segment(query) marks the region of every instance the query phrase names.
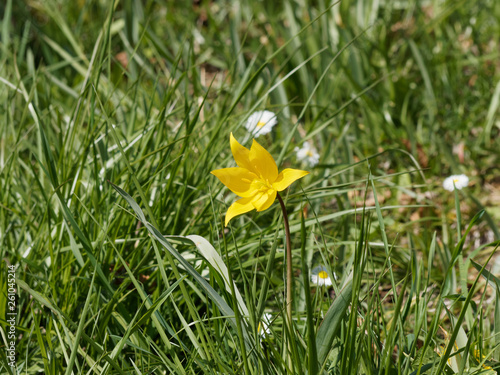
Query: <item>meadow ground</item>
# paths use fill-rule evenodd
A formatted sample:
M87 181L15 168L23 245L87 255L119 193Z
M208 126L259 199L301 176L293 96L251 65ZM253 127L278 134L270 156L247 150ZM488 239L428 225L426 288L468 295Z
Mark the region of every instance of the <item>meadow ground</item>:
M0 270L0 370L1 374L497 374L500 369L500 260L496 253L500 234L500 2L493 0L462 1L440 0L245 1L61 0L5 0L0 3L0 250L2 260ZM249 210L224 224L225 213L237 198L211 171L236 166L230 147L230 133L245 147L250 147L256 111L271 111L256 139L275 160L279 169L292 168L311 172L280 192L289 215L292 262L286 263L284 217L266 175L276 177L261 160L265 151L241 153L260 177L252 180L260 186L249 199L264 211ZM463 174L470 180L465 188L445 190L445 177ZM240 170L225 181L242 195L249 194ZM285 292L287 279L292 282L290 304Z

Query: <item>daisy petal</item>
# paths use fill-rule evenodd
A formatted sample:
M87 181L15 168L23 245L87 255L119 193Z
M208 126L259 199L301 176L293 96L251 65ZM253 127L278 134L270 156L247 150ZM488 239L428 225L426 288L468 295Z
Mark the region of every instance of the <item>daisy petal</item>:
M232 204L229 208L226 214L225 219L225 226L227 226L230 220L236 216L240 215L247 212L251 211L255 208L252 203L252 199L250 198L241 198Z
M277 123L277 117L273 112L265 110L266 111L258 111L253 113L248 119L245 125L246 129L256 137L269 133L272 129Z
M287 168L282 171L272 185L277 191L281 191L285 189L289 186L295 181L310 173L309 172L295 169Z
M445 189L452 192L455 188L458 190L460 190L465 187L469 185L469 179L466 175L462 174L460 175L454 175L450 176L443 181L443 185L444 189Z
M257 171L262 179L271 182L275 181L278 176L278 169L276 163L270 153L265 149L254 139L250 150L249 157L251 163L255 171Z
M210 172L214 175L227 187L236 194L241 197L250 197L255 195L257 191L252 186L252 181L258 177L253 173L244 168L236 167L231 168L227 168L215 170Z
M295 151L298 159L304 162L305 162L311 166L315 166L319 161L320 156L319 155L315 148L308 142L304 142L304 143L301 148L295 147Z
M312 270L311 281L313 284L321 286L321 285L330 286L332 285L332 280L329 275L325 266L320 266L316 267Z

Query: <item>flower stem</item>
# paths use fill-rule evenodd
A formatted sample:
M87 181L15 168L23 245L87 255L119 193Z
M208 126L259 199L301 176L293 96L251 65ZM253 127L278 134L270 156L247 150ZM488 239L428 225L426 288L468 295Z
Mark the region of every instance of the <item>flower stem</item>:
M290 326L290 330L291 332L292 318L292 256L291 241L289 225L288 217L284 203L279 193L277 193L277 197L281 207L283 214L283 218L285 227L286 243L286 301L286 308L288 323Z

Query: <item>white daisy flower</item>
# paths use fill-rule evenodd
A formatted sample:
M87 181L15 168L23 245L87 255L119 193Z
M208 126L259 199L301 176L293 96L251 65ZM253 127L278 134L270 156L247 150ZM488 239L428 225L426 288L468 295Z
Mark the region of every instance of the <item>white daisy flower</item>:
M255 137L269 133L272 129L277 123L277 117L273 112L265 110L266 111L259 111L255 112L250 116L245 124L245 128Z
M317 266L319 267L316 267L312 270L311 281L314 284L320 286L324 285L325 286L331 286L332 284L332 280L328 274L326 267L322 266Z
M258 334L259 334L264 337L270 334L271 332L269 328L269 326L271 323L272 319L272 315L269 313L264 313L262 319L259 323L258 328Z
M311 166L315 166L319 161L319 155L315 148L308 142L304 142L304 143L301 148L297 147L294 149L296 153L298 159L304 162L305 162Z
M460 175L454 175L450 176L443 181L443 188L449 191L454 191L454 186L458 190L460 190L465 187L469 185L469 179L466 175L462 174Z

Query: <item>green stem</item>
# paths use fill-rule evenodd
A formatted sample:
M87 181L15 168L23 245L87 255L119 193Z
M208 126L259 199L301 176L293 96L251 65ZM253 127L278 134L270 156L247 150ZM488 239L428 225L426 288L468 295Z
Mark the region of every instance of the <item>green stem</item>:
M288 217L284 203L279 193L277 193L277 197L281 207L283 214L283 218L285 227L286 243L286 302L286 308L288 323L290 328L290 332L292 332L292 268L292 258L291 241L289 225ZM289 358L291 358L291 353L289 353ZM290 344L288 349L291 349Z

